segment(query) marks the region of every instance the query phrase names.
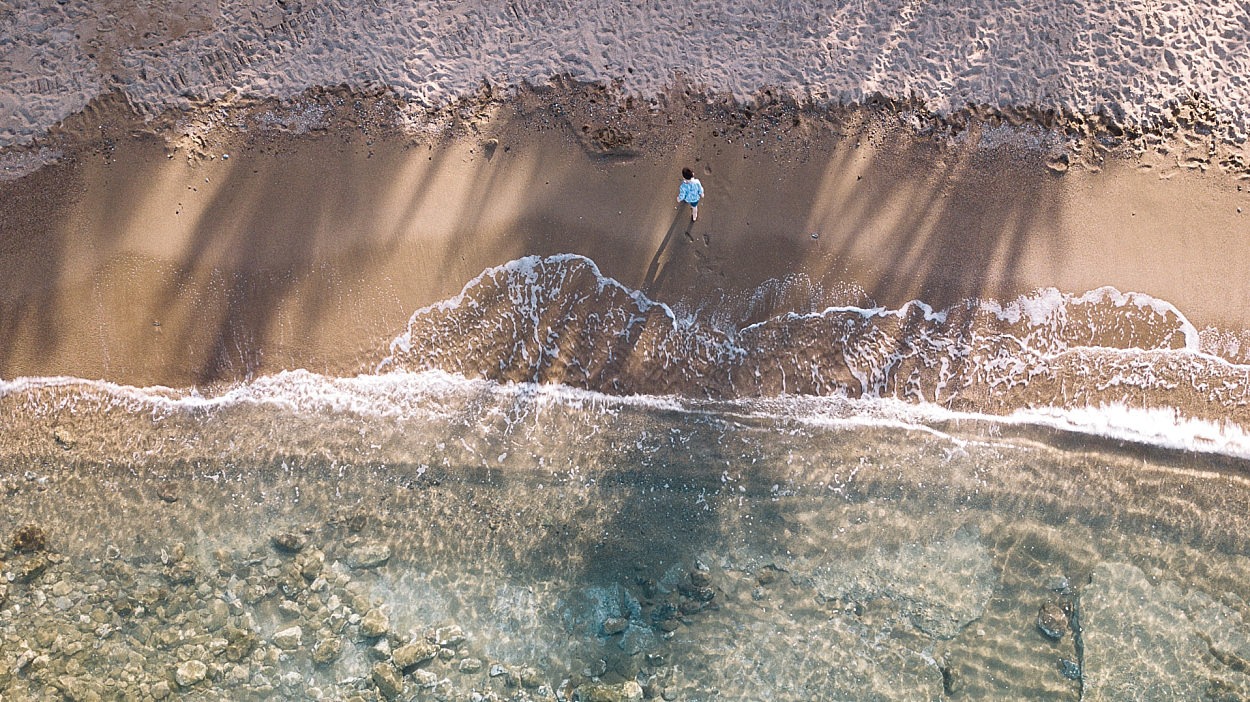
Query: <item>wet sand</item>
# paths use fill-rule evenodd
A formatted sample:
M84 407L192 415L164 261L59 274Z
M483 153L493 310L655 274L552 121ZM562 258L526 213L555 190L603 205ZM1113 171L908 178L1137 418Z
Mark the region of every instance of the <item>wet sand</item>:
M62 161L0 185L0 376L69 375L143 385L200 385L295 367L341 375L372 369L414 309L451 297L483 269L529 254L578 253L597 261L604 273L663 302L692 309L747 295L770 279L805 275L829 300L895 307L915 297L939 308L969 297L1005 300L1050 285L1075 294L1105 285L1155 296L1176 305L1197 326L1237 332L1250 328L1250 255L1240 240L1250 229L1250 183L1244 174L1184 161L1184 143L1169 152L1098 151L1056 167L1065 142L1033 125L999 126L996 118L947 134L908 126L896 108L805 109L781 102L744 114L675 90L662 111L621 101L594 86L560 83L550 88L467 102L436 131L418 136L399 128L389 99L332 92L306 97L302 107L253 106L225 112L244 128L204 128L205 114L177 126L143 123L121 100L102 100L62 126ZM697 224L675 205L680 167L693 166L708 192ZM271 125L311 104L324 115L311 131ZM780 297L762 314L785 310Z

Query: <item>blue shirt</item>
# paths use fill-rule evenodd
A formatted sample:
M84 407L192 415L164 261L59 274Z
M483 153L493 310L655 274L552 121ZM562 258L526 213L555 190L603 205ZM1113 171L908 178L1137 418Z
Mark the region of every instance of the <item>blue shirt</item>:
M692 204L696 204L702 199L704 192L701 182L696 177L689 180L683 180L680 187L679 194L679 200Z

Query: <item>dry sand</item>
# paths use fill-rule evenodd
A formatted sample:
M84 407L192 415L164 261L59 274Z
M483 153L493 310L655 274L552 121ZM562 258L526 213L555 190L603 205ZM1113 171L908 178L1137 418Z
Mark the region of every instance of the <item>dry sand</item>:
M451 296L483 269L527 254L578 253L596 260L606 274L685 310L750 293L770 279L806 275L829 299L896 306L915 297L940 307L967 297L1005 299L1046 286L1077 293L1104 285L1154 295L1177 305L1199 328L1250 329L1250 254L1241 243L1250 227L1244 175L1179 166L1174 156L1126 156L1077 161L1062 174L1053 169L1053 136L1037 128L975 123L951 137L918 132L894 109L804 110L782 103L737 113L679 92L666 98L666 110L618 106L601 87L561 84L549 89L462 104L444 135L417 139L396 127L391 100L326 92L279 111L265 105L230 113L249 129L208 129L180 145L158 137L119 102L101 102L65 130L98 136L69 150L61 162L0 186L0 376L69 375L138 384L197 385L297 366L341 375L370 370L416 308ZM709 191L697 224L675 206L679 169L693 165ZM321 121L308 131L259 127L314 112ZM761 315L786 308L783 296Z
M728 3L717 0L656 0L634 4L607 0L533 0L446 2L323 0L155 0L138 4L106 0L13 0L0 7L0 146L25 142L105 92L119 89L145 115L231 94L288 97L321 85L388 85L408 103L431 104L466 94L486 80L500 86L567 75L583 81L618 81L626 92L649 98L670 85L675 75L744 100L769 85L822 101L856 102L877 92L890 97L915 97L943 114L969 103L1005 108L1027 104L1085 114L1102 111L1136 122L1159 119L1170 103L1198 94L1213 102L1230 137L1246 138L1250 101L1250 13L1240 0L1147 0L1031 3L1018 0L963 0L956 2L834 0Z

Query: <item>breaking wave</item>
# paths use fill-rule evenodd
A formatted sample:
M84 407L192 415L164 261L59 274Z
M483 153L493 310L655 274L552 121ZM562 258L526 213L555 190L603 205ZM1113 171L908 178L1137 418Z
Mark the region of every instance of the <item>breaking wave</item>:
M834 306L807 313L784 313L750 325L681 314L603 275L592 260L572 255L522 258L481 273L455 298L418 310L377 370L442 371L503 382L559 384L617 395L670 395L689 398L722 399L800 395L896 400L933 404L952 410L1000 415L1046 408L1062 411L1107 407L1166 411L1192 419L1246 426L1250 368L1204 351L1198 330L1171 304L1149 296L1105 287L1078 296L1045 289L1009 302L970 300L940 311L916 300L898 308Z
M1010 302L970 301L939 311L917 300L897 309L845 306L773 315L759 322L756 306L743 314L682 314L602 274L589 258L566 255L522 258L483 272L453 298L417 311L374 371L353 377L332 377L301 370L282 372L203 395L195 388L138 388L97 381L53 377L0 380L0 408L11 418L126 414L156 421L253 410L278 416L360 417L398 422L442 420L467 408L491 406L506 414L560 405L614 412L625 405L658 412L698 412L756 420L904 426L927 430L967 420L1102 436L1168 448L1250 457L1250 419L1246 418L1250 367L1204 351L1200 333L1170 304L1148 296L1102 288L1077 296L1046 289Z

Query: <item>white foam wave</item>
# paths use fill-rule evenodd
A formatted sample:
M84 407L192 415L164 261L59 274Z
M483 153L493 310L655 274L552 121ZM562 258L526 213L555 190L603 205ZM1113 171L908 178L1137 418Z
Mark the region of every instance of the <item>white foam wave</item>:
M1018 410L1004 416L953 410L930 403L912 403L892 398L819 397L790 395L766 398L708 401L661 395L618 396L560 385L525 383L505 383L469 378L440 371L397 372L341 378L299 370L267 376L206 396L193 389L178 390L165 387L137 387L70 377L27 377L0 381L0 402L20 402L27 399L45 403L50 392L56 399L44 407L54 413L102 410L131 412L165 417L181 413L209 414L245 405L302 415L349 414L365 419L418 420L447 415L460 399L473 398L505 408L522 402L531 407L560 407L611 414L626 408L665 413L696 414L740 421L802 424L842 430L885 428L915 431L942 437L959 446L973 440L957 432L960 423L1032 427L1169 449L1250 459L1250 431L1236 424L1188 418L1176 410L1129 407L1121 404L1068 408L1049 407Z
M1044 407L1019 410L1004 416L953 410L930 403L914 404L891 398L818 398L789 396L754 405L751 414L757 418L773 417L838 428L890 427L921 431L945 437L958 444L966 440L949 431L936 428L970 422L988 426L996 425L1039 428L1173 450L1250 459L1250 432L1237 424L1189 418L1172 408L1139 408L1118 404L1073 408Z
M1250 433L1244 428L1230 422L1220 422L1184 417L1179 411L1169 408L1137 408L1115 404L1102 406L1065 409L1053 408L1042 408L1019 410L1006 417L994 419L1005 423L1024 424L1177 450L1205 453L1214 453L1250 459Z
M1199 331L1178 308L1166 301L1146 294L1133 292L1122 292L1112 286L1105 286L1077 296L1063 293L1055 288L1045 288L1020 297L1005 306L991 299L979 302L980 309L1008 323L1015 324L1025 320L1031 328L1052 330L1063 329L1072 319L1071 310L1100 305L1110 305L1117 308L1133 307L1145 314L1149 314L1161 320L1175 320L1177 330L1183 339L1183 349L1198 352L1201 346ZM1083 330L1095 334L1096 329Z
M160 386L142 387L70 377L25 377L0 381L0 400L45 399L50 392L58 401L43 408L48 411L72 411L104 408L166 416L175 413L204 413L244 406L262 407L299 414L350 414L371 418L413 419L439 412L451 398L484 397L500 402L523 401L538 404L561 404L586 408L634 406L660 411L687 411L679 399L662 396L616 396L560 385L525 383L516 384L469 378L438 370L415 372L401 371L350 377L323 376L303 369L263 376L207 396L193 388L180 390Z
M565 253L548 256L533 255L520 258L485 270L465 284L456 296L420 308L411 315L407 329L393 340L389 346L390 354L376 366L375 371L379 373L391 367L399 354L412 352L412 327L416 321L433 312L449 312L466 305L477 305L468 294L488 282L505 280L514 306L533 323L532 329L540 329L543 293L554 294L567 282L570 270L583 266L591 272L597 283L599 294L610 288L632 299L638 314L659 309L676 324L679 319L672 309L663 303L651 299L640 291L629 287L609 276L604 275L592 259L577 254ZM551 284L543 285L549 279Z

